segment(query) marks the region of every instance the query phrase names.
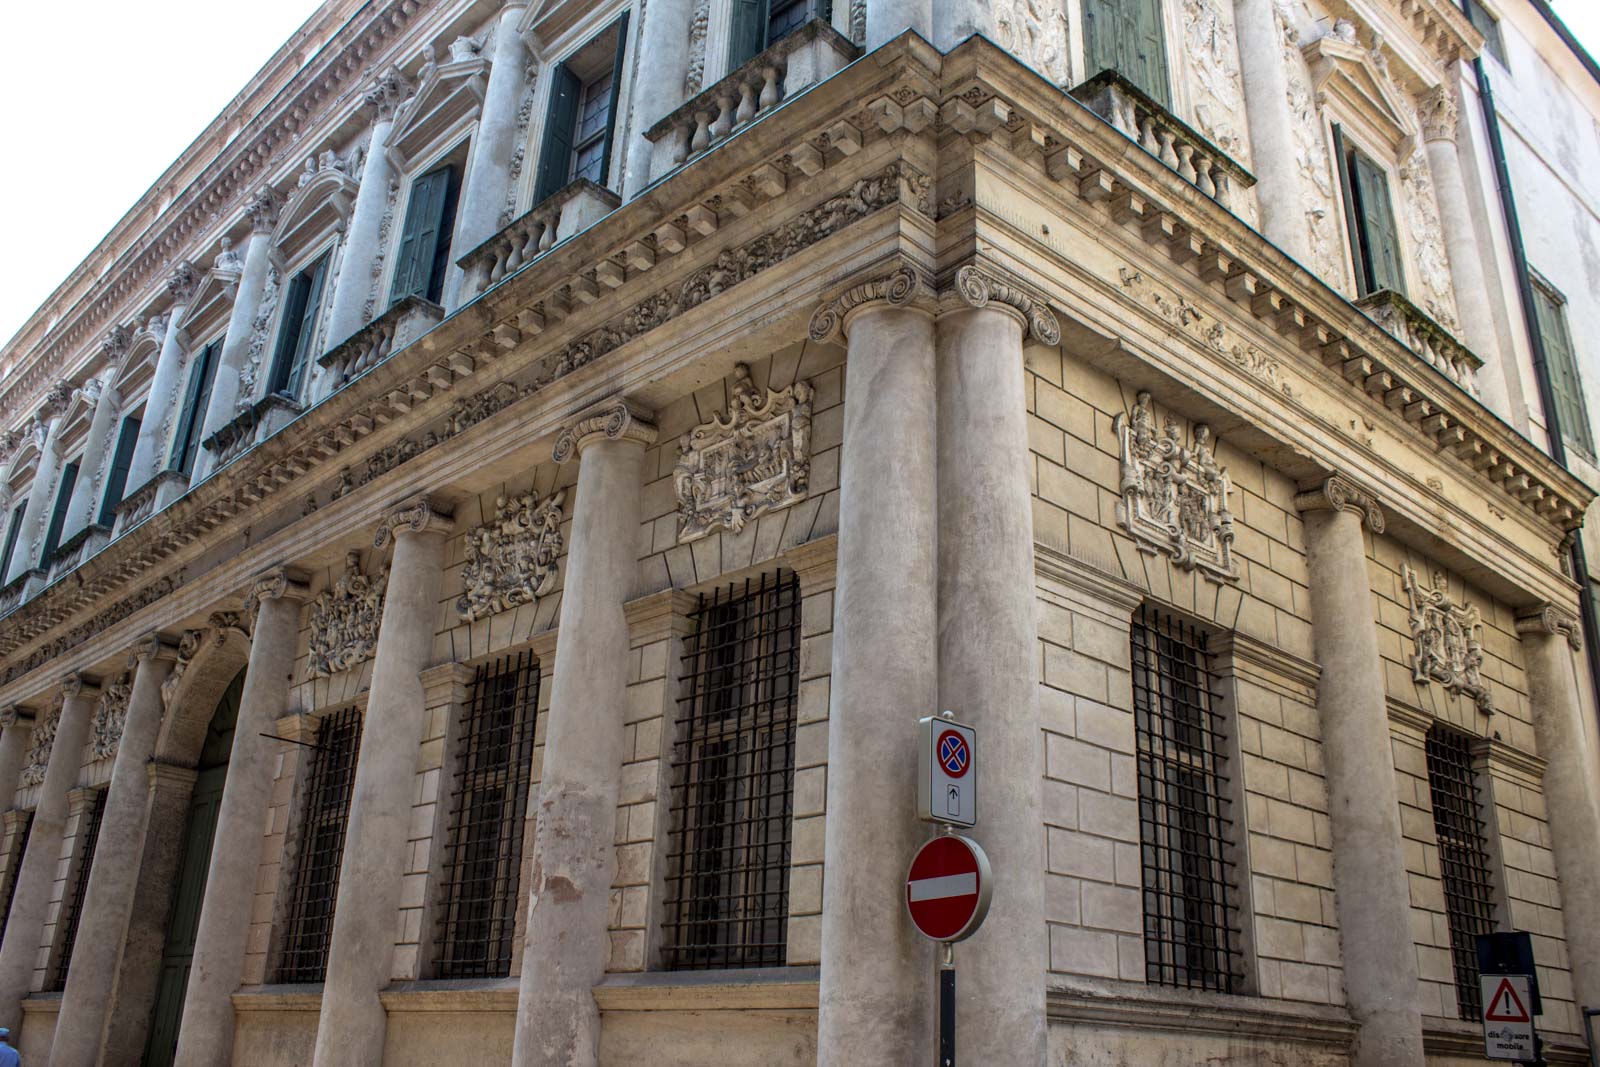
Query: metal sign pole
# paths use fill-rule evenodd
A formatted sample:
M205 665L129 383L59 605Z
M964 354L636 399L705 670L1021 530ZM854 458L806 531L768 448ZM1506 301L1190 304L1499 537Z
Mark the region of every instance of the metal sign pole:
M956 976L953 958L953 944L947 941L943 945L943 958L939 966L939 1067L955 1067Z

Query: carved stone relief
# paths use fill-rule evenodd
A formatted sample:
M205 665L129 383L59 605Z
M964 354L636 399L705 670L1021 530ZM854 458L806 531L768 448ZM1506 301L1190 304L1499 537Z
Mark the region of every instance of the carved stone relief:
M995 7L997 26L996 43L1042 74L1057 86L1065 86L1070 80L1068 22L1062 0L997 0Z
M29 787L41 784L45 778L50 756L63 708L62 696L58 693L50 709L38 719L31 732L29 747L25 755L20 780L22 787Z
M692 97L698 94L704 86L704 75L706 59L706 44L710 12L710 0L699 0L694 10L689 27L689 55L685 83L686 98Z
M333 588L322 592L313 601L310 619L309 666L313 676L327 676L357 665L372 656L376 646L388 576L387 569L374 577L362 572L359 552L351 550L347 555L345 571Z
M1453 333L1460 333L1452 280L1431 173L1423 147L1419 144L1409 159L1405 161L1399 171L1404 218L1416 266L1425 290L1419 303L1432 318Z
M1233 340L1226 327L1206 310L1182 295L1168 295L1147 280L1141 272L1122 266L1118 271L1122 286L1137 298L1150 304L1161 316L1272 389L1288 397L1295 397L1298 391L1279 360L1252 343Z
M531 492L512 498L502 495L497 499L495 518L467 532L462 579L464 590L456 605L459 615L470 622L535 601L554 589L563 542L561 527L564 517L562 509L566 493L563 488L541 501Z
M1230 552L1235 534L1229 504L1232 480L1215 461L1208 425L1195 424L1192 444L1184 445L1177 422L1169 416L1161 433L1157 432L1150 393L1140 391L1133 412L1116 416L1114 428L1120 442L1122 499L1117 506L1117 521L1131 534L1142 552L1168 555L1183 569L1198 570L1212 581L1237 580L1239 572Z
M738 534L751 519L804 498L808 488L813 387L800 380L782 391L755 387L746 364L736 366L733 394L727 415L713 415L711 420L694 428L681 442L673 476L680 510L679 542L695 541L722 526Z
M1321 116L1313 95L1309 69L1300 49L1301 37L1299 26L1311 22L1302 0L1274 0L1274 10L1279 30L1288 85L1297 163L1302 180L1307 228L1315 271L1333 288L1343 288L1347 280L1344 254L1335 198L1331 161L1324 139Z
M1249 148L1237 122L1244 113L1242 77L1231 15L1215 0L1183 0L1182 11L1185 50L1199 90L1194 106L1195 126L1234 160L1247 167L1251 164Z
M394 215L400 187L398 180L391 179L388 185L384 212L380 220L377 245L373 260L368 295L363 307L363 320L369 322L373 319L379 295L380 279L384 268L385 256L389 235L393 225Z
M1450 694L1469 697L1483 714L1493 714L1490 692L1481 676L1480 669L1483 662L1481 616L1477 606L1455 603L1450 597L1443 573L1434 573L1431 587L1423 588L1415 569L1403 564L1402 577L1410 605L1410 623L1415 649L1412 661L1414 679L1420 686L1439 681Z
M538 69L537 64L530 62L525 70L524 85L516 117L516 128L513 142L516 146L510 161L506 198L498 221L501 229L510 224L516 216L516 209L520 179L526 164L527 134L535 104Z
M253 320L246 359L240 373L236 410L241 412L250 408L255 400L255 389L267 340L268 330L279 299L280 277L275 267L269 267L259 308Z
M131 676L125 672L107 684L97 704L95 716L92 724L91 747L92 759L102 759L115 755L122 734L131 696Z

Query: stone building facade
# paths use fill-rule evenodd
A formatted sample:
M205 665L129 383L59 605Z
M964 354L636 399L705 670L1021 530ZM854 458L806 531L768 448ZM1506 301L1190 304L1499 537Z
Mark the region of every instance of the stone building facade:
M990 917L959 949L961 1057L996 1064L1478 1064L1476 933L1531 934L1550 1063L1585 1063L1583 1009L1600 1006L1600 762L1577 584L1562 561L1595 493L1544 450L1510 342L1480 169L1458 105L1484 34L1445 0L328 1L0 354L0 498L8 526L0 609L0 1011L30 1064L892 1064L930 1062L935 954L903 914L909 856L933 831L914 817L916 719L949 708L979 731L981 842L997 872Z

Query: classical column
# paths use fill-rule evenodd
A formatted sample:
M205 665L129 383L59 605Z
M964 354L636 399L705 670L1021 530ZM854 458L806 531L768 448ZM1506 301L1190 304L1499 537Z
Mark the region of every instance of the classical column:
M934 0L867 0L866 21L866 48L871 51L908 30L913 30L931 42L935 35Z
M814 313L809 334L817 342L845 336L847 348L844 430L828 739L827 813L818 1044L820 1066L932 1062L930 997L933 951L904 918L903 883L914 850L931 833L914 819L916 721L938 708L935 330L916 273L903 267L884 278L855 287Z
M175 647L156 634L149 634L136 645L128 660L133 674L131 690L118 693L116 684L107 686L101 702L126 700L121 710L123 720L93 864L85 894L72 961L51 1052L51 1063L58 1067L95 1067L129 920L143 852L148 783L146 765L155 747L164 709L160 686L173 668ZM113 703L107 725L114 729L117 709Z
M20 532L3 584L15 579L25 571L38 568L45 523L53 505L57 478L62 468L62 458L58 449L62 415L73 393L71 384L62 380L48 393L29 430L36 435L40 454L26 500Z
M398 68L391 67L377 77L363 99L375 115L354 207L346 232L343 261L329 307L326 335L331 350L367 324L366 304L375 284L373 272L382 252L380 241L384 215L390 208L390 188L396 176L386 148L397 110L407 97L410 87Z
M1331 822L1336 897L1348 1004L1358 1028L1351 1067L1422 1067L1424 1061L1416 959L1412 949L1411 910L1374 601L1369 585L1363 520L1375 536L1384 530L1384 516L1374 500L1344 477L1335 475L1295 499L1305 526L1315 654L1322 670L1317 693Z
M191 263L186 260L179 262L167 280L167 289L172 301L167 313L167 328L154 372L126 484L129 493L149 482L158 473L165 458L168 431L179 403L179 382L186 342L183 320L199 282L199 274Z
M78 479L63 522L62 541L67 541L97 519L100 493L104 485L104 476L113 458L108 444L121 402L119 391L97 379L85 383L84 396L92 399L94 408L85 442Z
M452 249L453 257L468 252L497 233L501 227L500 217L511 187L511 167L517 139L518 113L526 85L529 57L517 27L528 6L528 0L507 0L499 16L489 76L463 187ZM459 305L461 290L459 271L446 301L451 312Z
M394 546L348 818L314 1060L321 1067L379 1066L383 1060L386 1012L377 995L390 979L419 750L426 719L426 702L419 672L431 662L447 536L453 525L423 497L388 514L378 531L375 547Z
M216 826L182 1016L182 1025L174 1063L179 1067L214 1067L230 1062L235 1023L231 997L241 980L263 830L277 748L270 738L287 702L306 586L281 567L258 578L251 591L259 606Z
M1313 260L1310 233L1306 223L1304 192L1294 131L1295 119L1290 107L1285 35L1294 29L1280 24L1275 0L1234 0L1234 21L1237 34L1254 172L1259 180L1255 188L1259 203L1262 234L1300 263L1308 266Z
M638 39L637 62L631 94L635 119L629 131L630 142L623 185L623 201L631 199L651 182L653 145L644 137L646 131L685 101L689 62L689 36L696 0L652 0L644 9Z
M1578 617L1562 607L1547 604L1518 618L1516 625L1524 650L1538 754L1547 761L1542 786L1559 880L1561 905L1576 998L1580 1007L1600 1008L1600 797L1596 796L1597 780L1583 724L1574 653L1582 647Z
M608 893L615 873L614 841L627 707L625 662L630 644L624 605L632 593L636 570L642 456L655 437L655 429L619 399L575 421L557 440L553 456L558 464L578 456L579 471L560 613L560 640L557 646L533 850L513 1059L514 1067L593 1067L598 1056L599 1014L592 993L610 958Z
M0 812L12 807L36 720L32 712L24 707L13 705L0 710Z
M82 756L99 690L80 675L68 675L62 682L63 701L55 723L55 731L25 854L20 865L3 943L0 947L0 1020L11 1020L14 1027L21 1019L21 1001L30 993L44 925L61 855L62 839L67 819L68 792L76 787L82 764ZM48 716L41 716L34 733L49 727Z
M942 51L948 52L973 35L982 35L993 41L999 38L996 7L992 0L938 0L933 6L933 43Z
M1454 288L1463 342L1487 364L1478 381L1487 401L1497 412L1508 412L1504 366L1500 358L1498 336L1493 321L1491 296L1483 266L1485 246L1474 229L1472 204L1467 192L1457 140L1458 108L1454 93L1446 83L1421 94L1418 111L1422 128L1428 167L1431 174Z
M241 392L241 378L247 360L256 317L260 309L270 268L269 255L272 233L277 223L282 202L275 190L264 184L245 208L250 223L251 235L245 252L243 268L231 312L226 335L214 375L211 393L203 424L201 440L209 439L216 431L234 419ZM196 461L193 482L202 481L212 468L208 450L202 448Z
M938 705L977 727L987 772L979 781L980 825L971 832L998 871L1043 872L1042 755L1038 708L1036 592L1023 338L1028 330L1040 344L1058 345L1061 330L1050 308L1016 287L964 266L937 322L938 454ZM977 1062L1043 1065L1046 1055L1044 976L1048 966L1042 876L998 878L988 918L976 936L961 947L962 991L958 1024L963 1056Z

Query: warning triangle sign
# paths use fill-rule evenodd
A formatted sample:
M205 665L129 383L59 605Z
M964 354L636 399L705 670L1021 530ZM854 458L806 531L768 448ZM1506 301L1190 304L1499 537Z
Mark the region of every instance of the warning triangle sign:
M1484 1020L1491 1022L1496 1022L1526 1024L1531 1021L1529 1011L1523 1003L1511 981L1502 978L1484 1011Z

